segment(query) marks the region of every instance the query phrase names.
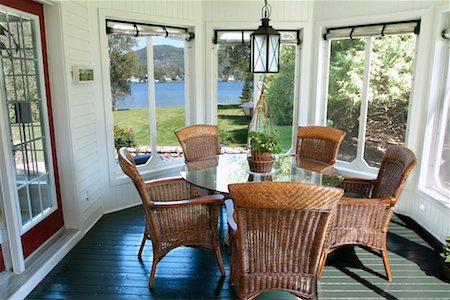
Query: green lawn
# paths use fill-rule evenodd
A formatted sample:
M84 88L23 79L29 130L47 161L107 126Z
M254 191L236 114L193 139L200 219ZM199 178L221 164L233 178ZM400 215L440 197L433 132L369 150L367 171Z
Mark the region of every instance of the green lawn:
M245 147L247 140L248 124L250 120L246 118L241 107L237 105L219 105L218 112L218 123L221 141L224 146L235 147ZM184 127L185 123L184 107L160 107L156 109L157 123L157 144L167 146L178 146L179 144L174 133L176 129ZM123 110L113 112L114 123L120 127L125 127L132 128L135 134L137 145L149 145L150 128L149 124L148 109L144 108L137 108L133 109ZM287 151L290 147L291 133L293 129L289 126L280 126L276 128L280 134L280 139L283 151Z

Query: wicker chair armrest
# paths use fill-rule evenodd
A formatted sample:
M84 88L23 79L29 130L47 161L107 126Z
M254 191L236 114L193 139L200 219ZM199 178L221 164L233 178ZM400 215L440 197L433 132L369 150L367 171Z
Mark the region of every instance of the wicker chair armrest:
M219 205L223 203L224 196L220 194L211 194L213 195L209 195L195 198L196 199L190 199L175 201L157 202L153 202L153 207L156 208L172 208L192 205L211 204Z
M349 193L357 195L361 195L361 197L366 197L366 198L370 197L372 191L374 187L374 180L367 179L349 178L345 178L342 183L340 187L344 189L345 194L349 194Z
M184 184L185 180L181 177L169 177L171 178L160 179L145 181L144 184L151 187L160 185L172 183L173 184L178 184L176 183Z
M238 230L237 229L237 224L234 218L234 211L235 213L233 201L230 199L228 199L224 201L224 202L226 210L227 220L229 227L234 231Z
M358 198L346 197L344 196L339 200L338 205L362 205L367 206L376 205L380 205L384 204L393 205L396 203L396 199L392 197L384 198Z

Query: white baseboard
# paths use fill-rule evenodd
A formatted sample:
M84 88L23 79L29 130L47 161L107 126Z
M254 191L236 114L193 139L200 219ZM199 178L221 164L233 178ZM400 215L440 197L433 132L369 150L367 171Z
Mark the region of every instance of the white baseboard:
M67 229L53 238L33 255L26 263L26 271L20 274L10 274L8 281L8 285L6 290L1 298L6 299L24 299L44 278L65 256L82 238L82 234L79 230Z

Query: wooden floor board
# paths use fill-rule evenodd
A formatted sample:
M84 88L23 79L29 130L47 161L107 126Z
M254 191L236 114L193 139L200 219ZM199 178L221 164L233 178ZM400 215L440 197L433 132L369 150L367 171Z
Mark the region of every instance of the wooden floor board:
M28 299L217 299L238 299L234 287L229 285L229 277L222 278L212 253L190 248L182 247L171 252L158 264L154 287L151 292L147 287L152 260L151 242L148 241L143 253L143 260L139 261L136 256L142 237L144 219L142 207L136 207L103 216L93 228L31 293ZM380 257L362 248L346 247L339 249L330 255L322 278L318 284L320 299L334 300L355 299L424 299L437 300L450 299L450 285L442 279L440 267L441 260L435 248L414 231L400 218L394 216L389 228L388 242L389 256L394 280L390 284L386 279L383 265ZM272 291L261 295L256 299L297 299L288 293ZM222 245L222 254L227 274L230 273L229 249ZM225 220L222 215L219 221L221 242L226 232Z

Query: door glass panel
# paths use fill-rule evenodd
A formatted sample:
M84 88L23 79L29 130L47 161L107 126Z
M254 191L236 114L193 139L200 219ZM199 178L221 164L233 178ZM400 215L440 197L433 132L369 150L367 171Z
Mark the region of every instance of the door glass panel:
M370 73L370 93L368 105L364 158L369 165L373 167L379 167L383 157L385 149L390 145L403 145L405 138L409 101L413 75L412 74L415 48L415 34L405 34L403 35L390 35L377 37L373 39L372 47Z
M47 151L49 140L47 136L44 119L42 96L40 90L38 67L37 47L34 35L35 29L35 21L27 18L0 10L0 29L4 34L0 35L1 65L1 78L4 86L2 98L7 115L6 119L11 139L10 148L16 177L17 195L21 213L22 224L30 226L40 221L39 217L57 206L54 194L49 192L53 189L49 165L49 156Z
M358 142L359 124L359 120L361 105L365 50L365 39L343 39L330 41L331 45L329 68L328 102L327 111L327 126L335 127L344 131L347 133L340 147L338 158L340 160L350 162L356 158Z

